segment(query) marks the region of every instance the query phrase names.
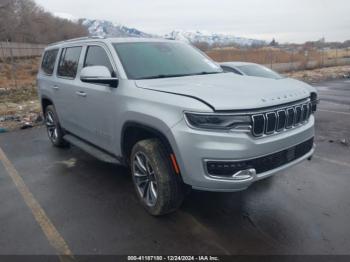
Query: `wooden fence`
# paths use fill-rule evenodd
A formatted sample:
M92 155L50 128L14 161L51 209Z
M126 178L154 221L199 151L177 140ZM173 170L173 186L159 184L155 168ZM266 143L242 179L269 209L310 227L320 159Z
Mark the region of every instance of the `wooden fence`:
M39 44L21 43L11 42L0 42L0 59L17 58L34 57L41 56L42 53L45 47L45 45Z

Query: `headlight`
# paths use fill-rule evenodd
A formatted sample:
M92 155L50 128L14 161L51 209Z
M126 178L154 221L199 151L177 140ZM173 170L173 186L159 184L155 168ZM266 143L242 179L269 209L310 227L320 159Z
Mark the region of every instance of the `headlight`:
M189 125L193 127L203 129L226 130L242 128L248 128L251 124L251 120L250 116L231 115L215 114L209 114L189 113L185 113L185 117Z

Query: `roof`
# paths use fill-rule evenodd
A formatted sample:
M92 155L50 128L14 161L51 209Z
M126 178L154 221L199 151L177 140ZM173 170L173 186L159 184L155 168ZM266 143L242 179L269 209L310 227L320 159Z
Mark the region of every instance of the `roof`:
M122 38L112 37L106 37L92 36L88 36L90 37L85 37L70 39L50 44L49 43L49 47L73 43L79 43L94 42L98 41L102 42L115 43L139 42L177 42L179 41L160 38L147 38L127 37Z

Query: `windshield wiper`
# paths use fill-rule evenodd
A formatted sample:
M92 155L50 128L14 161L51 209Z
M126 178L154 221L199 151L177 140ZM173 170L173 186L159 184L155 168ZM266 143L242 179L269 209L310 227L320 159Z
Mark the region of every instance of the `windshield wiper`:
M145 77L137 78L137 80L148 79L166 78L174 77L178 77L189 76L193 74L158 74L160 75L149 76Z
M197 75L202 75L213 74L224 73L222 72L208 72L205 71L197 73L181 74L162 74L151 76L141 77L136 79L136 80L149 79L167 78L176 77L192 76Z
M191 75L202 75L215 74L222 73L225 71L219 72L214 72L216 71L212 72L202 71L204 72L201 72L193 74Z

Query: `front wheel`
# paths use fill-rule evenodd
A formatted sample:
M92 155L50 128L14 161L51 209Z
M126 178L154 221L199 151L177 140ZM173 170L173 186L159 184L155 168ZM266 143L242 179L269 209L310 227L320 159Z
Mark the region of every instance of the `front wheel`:
M134 185L138 196L145 209L151 214L155 216L163 215L175 211L181 204L184 198L185 192L185 187L179 175L175 173L171 165L166 149L159 139L147 139L139 142L134 146L131 155L131 168Z

